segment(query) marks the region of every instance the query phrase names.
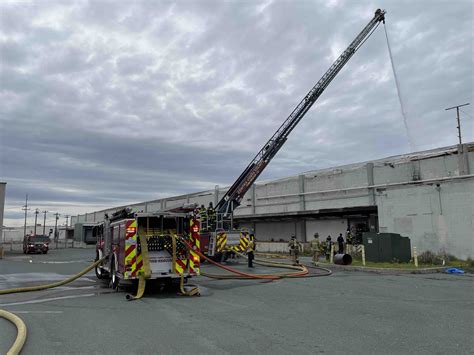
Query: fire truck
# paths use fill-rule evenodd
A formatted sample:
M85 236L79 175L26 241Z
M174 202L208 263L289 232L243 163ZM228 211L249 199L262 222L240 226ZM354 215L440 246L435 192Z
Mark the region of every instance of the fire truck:
M211 218L207 215L201 216L203 250L210 256L218 259L224 257L227 252L240 251L248 246L248 234L234 229L233 212L241 203L243 197L287 140L289 135L321 95L327 87L349 60L361 47L381 23L385 23L385 10L377 9L373 17L357 36L335 61L321 78L300 102L272 136L264 145L218 203L212 213Z
M96 227L97 242L96 247L96 261L108 255L104 262L95 268L96 275L100 279L109 279L113 289L118 289L120 283L125 280L129 281L136 280L148 272L147 279L160 279L167 282L182 278L186 279L200 274L200 259L196 251L200 249L199 226L199 221L193 218L192 214L175 212L135 213L128 209L123 209L110 216L105 215L105 220Z

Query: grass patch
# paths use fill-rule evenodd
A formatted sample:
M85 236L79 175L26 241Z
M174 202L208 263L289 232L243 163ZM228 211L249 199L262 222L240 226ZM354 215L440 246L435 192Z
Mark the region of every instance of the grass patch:
M365 267L382 268L390 268L409 269L418 269L422 268L439 267L439 265L425 264L420 264L419 263L418 268L412 263L400 263L380 262L376 262L366 261L366 263ZM353 260L352 265L353 266L359 266L363 267L362 261L360 260Z
M411 269L415 270L417 269L441 267L449 268L450 267L454 267L459 268L465 270L473 270L474 266L472 260L462 261L464 260L452 260L447 263L443 267L443 265L428 263L419 263L418 268L412 263L401 263L379 262L374 262L366 261L365 267L382 268L388 268ZM362 261L357 259L355 261L353 258L352 266L359 266L363 268Z

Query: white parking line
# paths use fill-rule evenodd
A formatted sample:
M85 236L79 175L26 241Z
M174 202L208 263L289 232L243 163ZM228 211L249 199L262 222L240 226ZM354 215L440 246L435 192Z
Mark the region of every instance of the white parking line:
M8 284L19 284L28 282L53 281L61 281L75 275L68 275L55 273L37 272L33 272L31 273L26 273L8 274L0 275L0 283L6 284L8 287ZM91 279L87 276L81 276L78 280L96 283L96 281Z
M81 290L90 289L94 289L97 287L93 286L80 286L76 287L63 286L59 286L54 288L54 289L59 290L69 291L70 290Z
M77 295L67 296L57 297L51 298L47 298L34 300L19 302L0 304L0 306L12 306L30 304L34 304L48 302L58 300L67 299L71 299L83 297L90 297L95 295L92 293L90 294Z
M51 264L62 264L79 263L89 263L93 261L89 260L80 260L62 261L41 261L35 260L34 263Z
M14 311L15 314L60 314L65 313L62 311Z

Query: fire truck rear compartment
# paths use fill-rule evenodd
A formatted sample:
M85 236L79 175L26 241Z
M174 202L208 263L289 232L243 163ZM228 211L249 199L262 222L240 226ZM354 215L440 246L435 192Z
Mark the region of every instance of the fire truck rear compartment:
M147 217L137 217L138 235L145 235L147 239L150 267L152 273L152 277L166 276L179 277L179 275L172 274L172 264L173 246L172 235L176 235L181 236L186 227L187 220L183 217L171 216L147 216ZM185 261L187 257L187 252L186 247L178 238L176 241L176 258ZM140 238L137 238L137 246L138 252L141 252L141 247Z

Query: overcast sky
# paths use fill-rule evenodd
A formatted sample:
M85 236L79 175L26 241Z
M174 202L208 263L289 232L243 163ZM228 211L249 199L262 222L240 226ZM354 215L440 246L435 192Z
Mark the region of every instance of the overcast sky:
M67 214L76 214L124 204L208 189L231 184L267 140L339 55L369 21L378 7L387 9L386 24L401 87L410 132L417 151L456 144L457 136L454 111L444 111L446 107L473 101L473 6L471 0L365 1L354 0L308 1L69 1L32 1L1 1L0 6L1 101L0 108L0 181L7 181L5 226L22 225L24 196L29 193L31 207ZM311 170L410 152L382 25L373 35L347 64L294 131L260 179L280 178ZM462 114L464 141L474 141L473 106L467 106Z

